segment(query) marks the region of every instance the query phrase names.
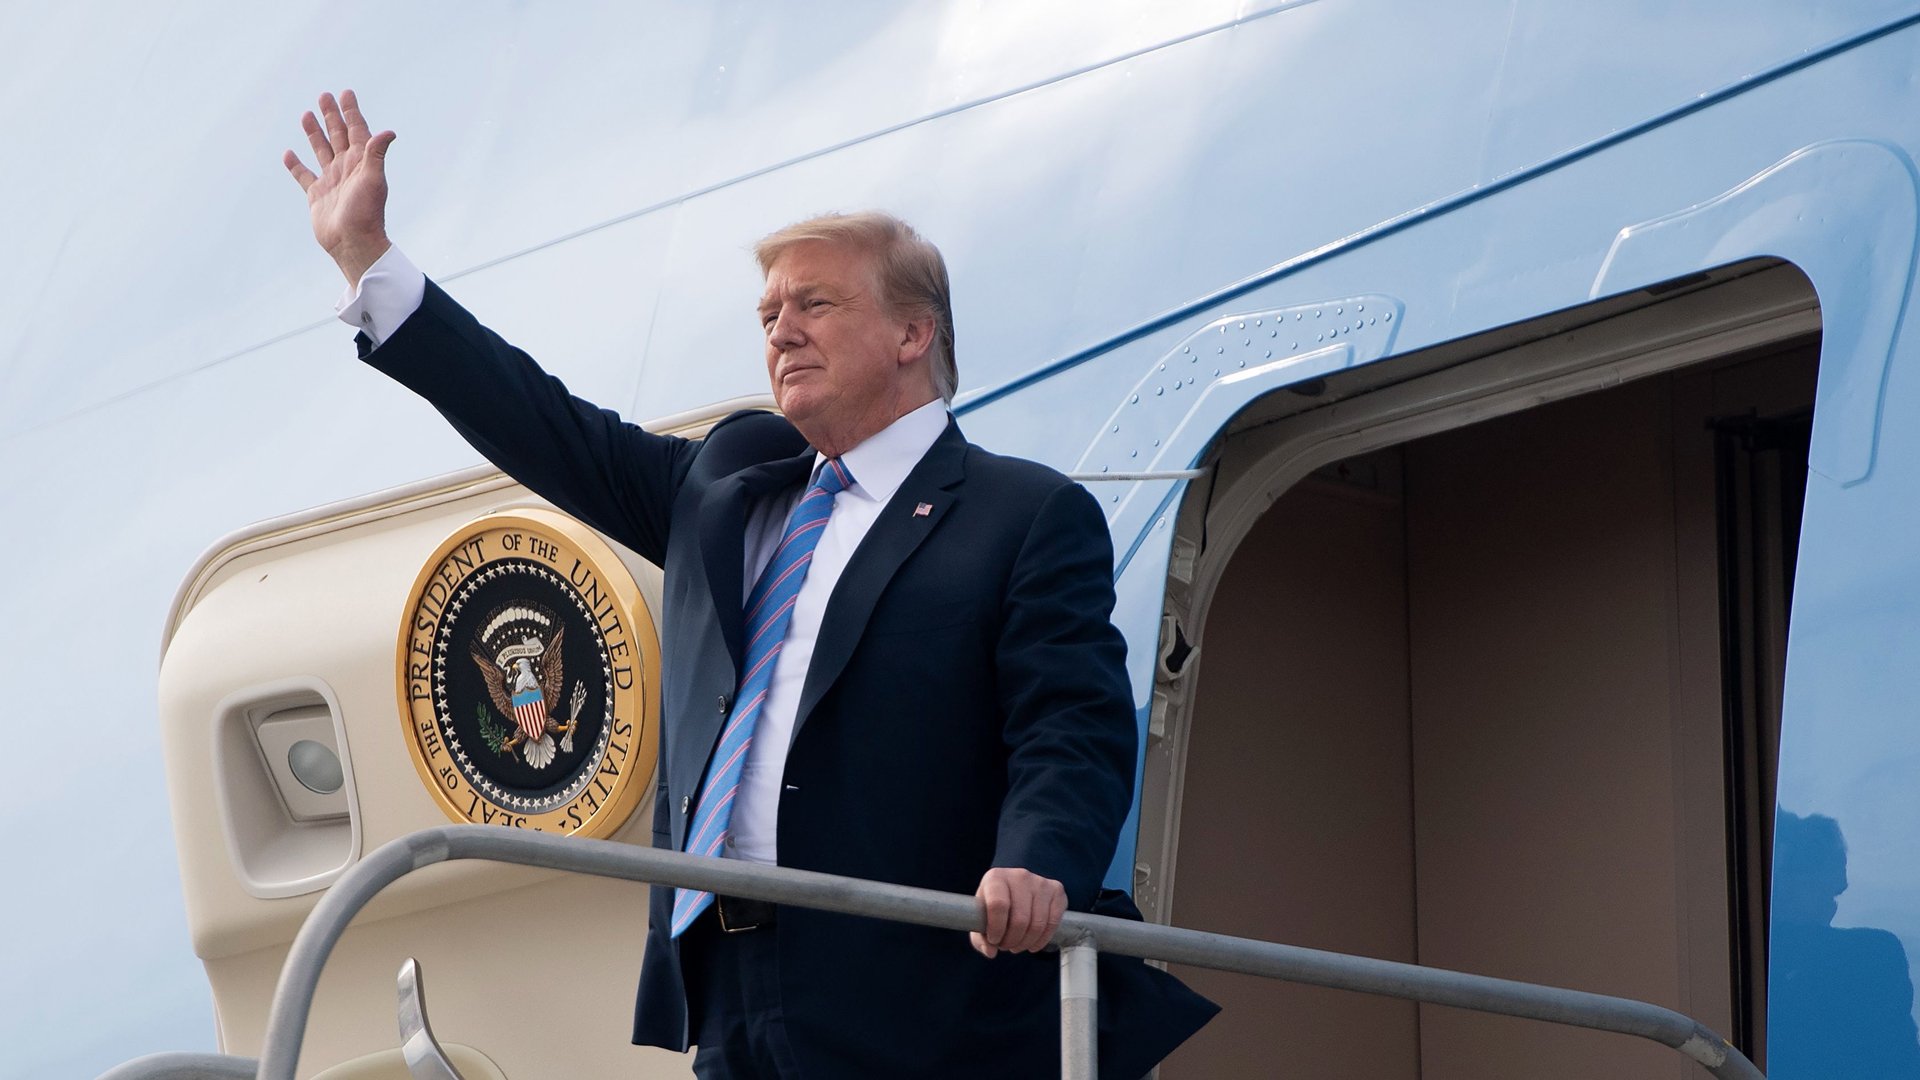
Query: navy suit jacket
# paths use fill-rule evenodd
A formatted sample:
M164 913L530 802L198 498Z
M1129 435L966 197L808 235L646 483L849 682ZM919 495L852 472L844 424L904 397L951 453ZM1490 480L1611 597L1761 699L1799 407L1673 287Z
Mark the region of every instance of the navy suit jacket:
M971 894L988 867L1021 867L1064 883L1071 909L1092 908L1131 801L1138 742L1121 634L1112 626L1112 542L1095 499L1055 470L969 445L951 421L859 544L830 599L800 700L776 824L781 865ZM814 453L786 420L760 411L731 414L699 441L649 433L579 399L428 282L423 306L375 351L362 335L362 358L431 401L479 451L529 488L664 569L661 771L652 820L655 846L683 847L687 797L697 791L736 687L742 655L743 525L753 502L804 482ZM810 1076L1043 1074L1058 1067L1058 960L1049 954L978 956L961 933L788 908L775 928L789 1035ZM1104 1013L1103 1075L1136 1078L1213 1014L1213 1007L1164 974L1134 963L1102 986L1127 997ZM634 1042L685 1050L689 1022L677 943L666 937L673 889L655 888L636 1010Z

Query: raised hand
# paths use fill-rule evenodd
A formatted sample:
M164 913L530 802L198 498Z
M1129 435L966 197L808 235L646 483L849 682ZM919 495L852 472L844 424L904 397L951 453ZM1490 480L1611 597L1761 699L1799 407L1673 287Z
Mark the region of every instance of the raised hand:
M351 284L357 285L365 270L390 247L383 222L388 190L384 169L385 156L396 135L390 130L371 135L352 90L345 90L337 103L331 93L321 94L319 104L324 123L309 111L300 120L321 171L318 176L304 165L295 151L287 150L282 162L307 195L315 239L334 259Z

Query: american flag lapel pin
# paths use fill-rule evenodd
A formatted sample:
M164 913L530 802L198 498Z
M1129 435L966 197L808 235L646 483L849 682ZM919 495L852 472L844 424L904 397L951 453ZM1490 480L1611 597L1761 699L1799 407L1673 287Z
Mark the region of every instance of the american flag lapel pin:
M912 517L925 517L930 516L933 508L931 503L925 502L919 502L914 509Z

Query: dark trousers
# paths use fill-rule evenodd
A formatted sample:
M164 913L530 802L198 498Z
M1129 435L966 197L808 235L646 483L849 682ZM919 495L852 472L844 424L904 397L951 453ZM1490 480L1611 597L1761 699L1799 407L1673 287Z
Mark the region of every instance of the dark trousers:
M693 1069L698 1080L802 1080L803 1076L789 1043L779 985L776 928L769 927L731 934L722 930L711 907L684 932L681 945L683 969L687 983L691 1039L697 1048Z

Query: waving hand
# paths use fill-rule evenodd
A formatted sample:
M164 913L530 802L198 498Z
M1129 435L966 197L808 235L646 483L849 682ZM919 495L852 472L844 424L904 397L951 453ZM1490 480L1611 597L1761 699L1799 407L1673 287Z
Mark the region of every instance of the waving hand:
M388 190L384 169L385 156L396 135L390 130L371 135L353 90L345 90L337 103L330 92L319 96L321 119L309 111L300 118L320 170L318 176L290 149L282 162L307 195L315 239L335 260L350 283L357 284L364 271L390 246L383 223Z

